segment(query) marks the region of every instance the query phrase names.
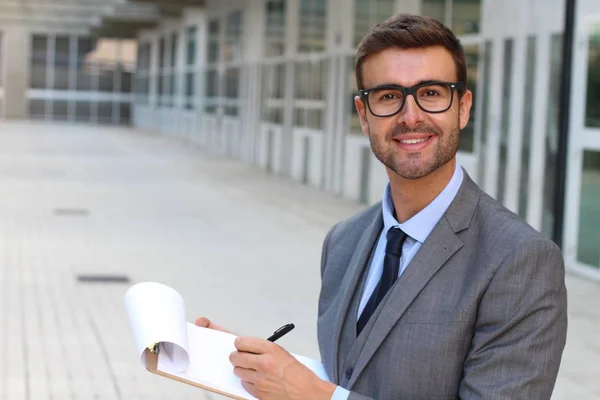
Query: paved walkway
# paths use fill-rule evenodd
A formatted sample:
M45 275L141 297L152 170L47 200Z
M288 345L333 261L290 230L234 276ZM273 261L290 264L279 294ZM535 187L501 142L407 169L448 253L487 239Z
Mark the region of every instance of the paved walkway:
M280 342L294 352L318 358L315 323L321 241L329 227L338 220L358 211L361 207L287 180L267 175L250 166L210 155L173 139L124 129L22 122L0 122L0 399L181 399L216 398L191 387L149 374L139 365L122 301L127 284L79 283L76 277L86 274L123 274L133 281L156 280L175 287L185 298L189 320L204 314L240 333L265 337L281 324L292 320L298 328ZM568 343L554 399L600 399L600 284L568 277L570 320Z

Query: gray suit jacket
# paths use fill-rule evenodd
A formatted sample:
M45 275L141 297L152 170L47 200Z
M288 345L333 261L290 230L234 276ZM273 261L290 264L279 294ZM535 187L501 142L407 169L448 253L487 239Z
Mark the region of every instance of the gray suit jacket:
M357 311L370 260L383 225L380 203L334 226L324 241L322 257L322 284L319 302L318 337L322 361L332 381L351 391L350 399L549 399L554 386L566 338L567 318L563 260L559 248L479 189L465 173L465 179L455 199L399 279L395 283L358 337L356 333Z

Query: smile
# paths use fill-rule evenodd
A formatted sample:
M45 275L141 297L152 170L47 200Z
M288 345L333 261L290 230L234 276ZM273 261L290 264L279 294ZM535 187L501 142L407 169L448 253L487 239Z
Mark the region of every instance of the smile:
M412 139L400 140L400 143L405 144L416 144L424 142L428 140L430 138L424 138L422 139Z

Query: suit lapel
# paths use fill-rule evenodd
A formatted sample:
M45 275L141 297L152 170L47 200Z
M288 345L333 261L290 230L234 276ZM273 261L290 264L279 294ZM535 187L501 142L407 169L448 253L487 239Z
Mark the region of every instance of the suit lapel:
M341 293L343 294L340 298L338 308L337 318L334 322L332 339L331 343L334 349L333 360L333 376L337 378L338 374L338 367L340 340L344 323L346 319L356 320L356 316L348 315L353 296L359 285L360 278L365 268L374 247L380 234L383 224L381 206L379 208L371 222L366 228L356 247L357 250L352 257L348 266L348 270L341 283Z
M380 313L372 318L367 325L374 324L357 361L348 388L350 390L372 357L395 325L421 291L437 272L463 245L462 241L456 236L457 232L467 228L469 224L479 200L480 191L465 172L463 184L454 201L424 243L391 290L387 297Z

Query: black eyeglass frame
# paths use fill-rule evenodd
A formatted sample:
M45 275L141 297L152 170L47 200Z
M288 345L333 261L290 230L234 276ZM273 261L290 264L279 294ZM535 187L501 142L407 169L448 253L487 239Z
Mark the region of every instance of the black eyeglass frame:
M452 107L455 91L461 92L465 90L465 84L461 82L428 81L411 87L405 87L397 85L384 85L366 89L361 89L358 91L360 98L364 100L371 114L377 117L389 117L397 114L404 108L408 95L412 95L418 107L425 112L433 114L437 114L446 112ZM449 86L451 93L450 103L446 109L438 111L430 111L422 107L418 100L417 94L417 90L423 87L433 85L444 85ZM398 90L402 92L403 96L403 100L398 110L391 114L381 115L375 114L372 110L368 98L370 92L378 90L385 90L387 89Z

